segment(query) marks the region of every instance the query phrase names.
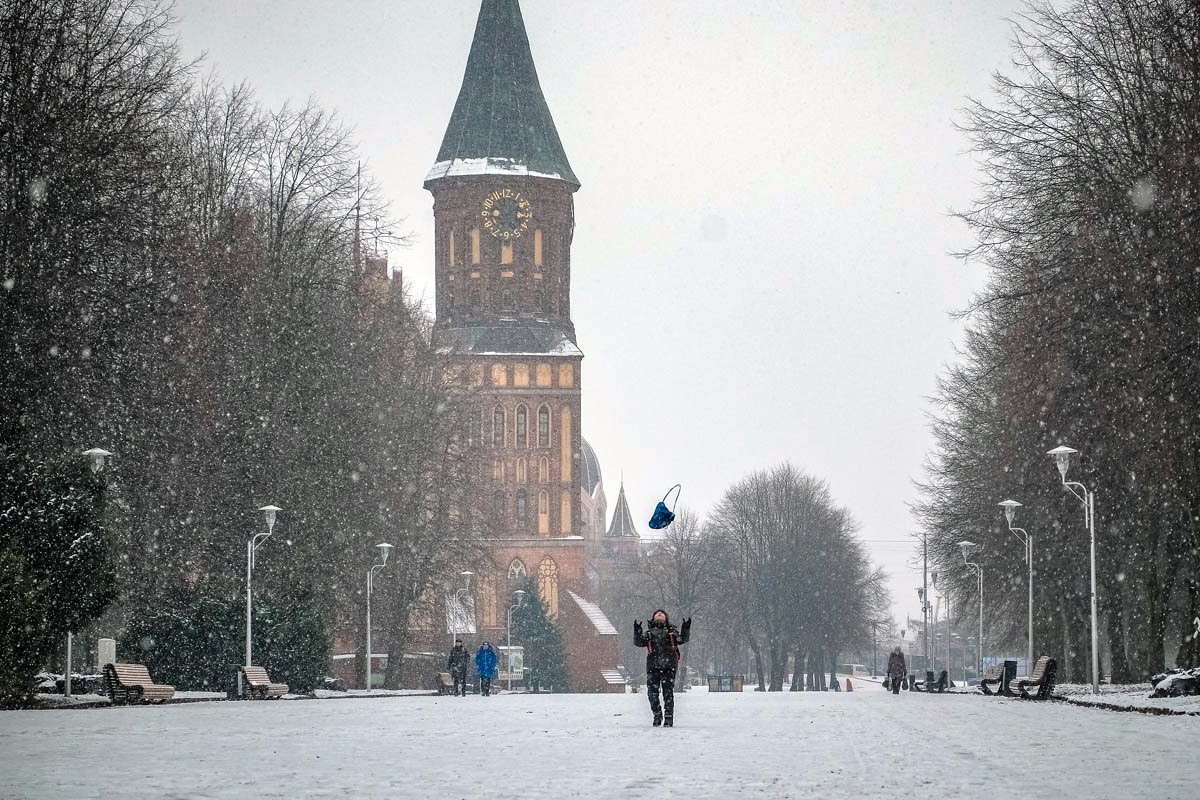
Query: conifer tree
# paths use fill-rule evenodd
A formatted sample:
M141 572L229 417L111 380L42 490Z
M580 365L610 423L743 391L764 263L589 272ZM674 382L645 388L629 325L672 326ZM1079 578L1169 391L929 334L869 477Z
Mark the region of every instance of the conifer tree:
M529 670L528 683L536 691L564 692L570 690L561 633L555 621L550 618L549 611L533 580L529 578L521 588L525 591L524 600L520 607L513 612L513 635L525 648L525 660Z

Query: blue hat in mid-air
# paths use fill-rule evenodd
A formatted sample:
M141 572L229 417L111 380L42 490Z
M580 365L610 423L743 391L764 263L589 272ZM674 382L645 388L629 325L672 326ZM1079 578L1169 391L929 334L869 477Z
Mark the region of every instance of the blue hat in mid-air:
M675 519L675 515L672 509L668 508L665 501L672 492L676 492L676 504L678 503L679 495L681 492L681 485L676 483L664 496L663 500L658 503L654 512L648 524L651 529L663 529L670 525Z

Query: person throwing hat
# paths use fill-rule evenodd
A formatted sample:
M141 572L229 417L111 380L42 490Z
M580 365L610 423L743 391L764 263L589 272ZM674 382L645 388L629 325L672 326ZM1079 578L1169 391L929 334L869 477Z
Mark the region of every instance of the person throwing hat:
M634 621L634 642L636 647L645 647L647 651L646 669L647 679L647 692L653 716L653 726L673 727L674 714L674 697L673 688L680 654L678 648L690 639L691 618L684 618L681 630L672 625L665 610L659 608L653 614L645 631L639 619Z

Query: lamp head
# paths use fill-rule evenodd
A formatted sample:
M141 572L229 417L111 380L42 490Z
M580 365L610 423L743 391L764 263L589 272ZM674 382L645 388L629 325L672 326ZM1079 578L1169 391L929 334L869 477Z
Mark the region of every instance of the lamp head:
M977 546L974 542L964 540L959 542L959 546L965 563L969 560L971 554Z
M1068 446L1063 445L1048 451L1048 455L1054 456L1059 471L1064 482L1070 465L1070 458L1072 454L1078 453L1078 451Z
M465 589L469 589L470 585L471 579L474 574L473 572L468 570L464 570L459 573L464 579L464 585Z
M276 520L277 513L283 509L274 505L266 505L257 509L264 514L265 519L269 532L272 530Z
M518 607L522 605L524 597L526 593L525 590L517 589L513 593L517 600L517 605Z
M382 564L386 565L391 551L394 549L394 546L388 543L384 542L376 545L376 547L379 551Z
M936 590L938 587L938 582L939 574L936 570L931 572L931 581L934 589Z
M114 454L101 448L92 448L83 452L82 455L89 458L91 462L91 468L94 473L99 471L104 467L106 458L110 457Z
M1004 512L1008 525L1011 527L1015 519L1016 508L1023 506L1017 501L1009 499L997 504L1004 508Z
M916 590L919 600L924 600L924 587L917 587Z

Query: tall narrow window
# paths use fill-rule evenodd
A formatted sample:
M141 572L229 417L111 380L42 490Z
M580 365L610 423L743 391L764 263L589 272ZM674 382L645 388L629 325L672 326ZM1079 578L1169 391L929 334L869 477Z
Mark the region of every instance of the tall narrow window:
M538 493L538 533L541 535L549 535L549 495L545 490Z
M523 448L528 447L528 438L527 421L528 411L526 406L522 404L517 406L515 419L516 427L516 446Z
M496 582L494 576L488 575L480 578L476 592L477 612L484 627L494 627L498 624L496 589Z
M548 406L542 405L538 411L538 447L550 447L550 411Z
M511 242L504 242L501 246L501 264L513 264L513 246Z
M560 387L572 387L574 384L574 370L573 365L568 363L559 365L559 383Z
M547 555L539 564L538 573L538 592L547 608L548 614L551 618L557 619L559 607L558 599L558 569L556 563Z
M548 387L552 385L552 373L550 364L537 364L536 371L536 385L540 387Z
M516 482L522 484L526 483L528 479L527 472L527 463L525 458L518 458L516 462Z
M541 228L534 230L534 265L540 267L543 263L543 238Z
M494 459L493 468L493 479L495 483L502 484L505 479L505 464L502 458Z
M527 495L525 490L521 490L517 493L515 511L516 523L519 529L524 530L528 523Z
M494 364L491 368L491 379L494 386L507 386L507 368L502 364Z
M560 437L561 467L561 480L566 483L572 480L573 451L571 438L572 422L571 412L569 408L563 407L561 414Z
M505 514L505 497L503 492L498 491L494 494L493 503L493 511L494 517L497 522L501 522L504 518Z
M514 375L513 386L524 387L529 386L529 366L526 364L518 364L514 366Z
M561 497L561 522L560 527L561 531L564 535L571 534L573 525L572 501L571 496L569 491L563 490Z
M493 412L493 445L497 447L504 447L506 443L505 427L506 423L506 415L503 407L497 405Z
M456 264L456 256L455 249L456 243L454 230L452 229L449 234L448 247L449 265L453 268Z
M549 461L547 457L542 457L539 462L538 473L538 482L544 484L549 482Z
M471 241L471 256L472 264L478 264L482 261L480 252L481 246L481 235L478 228L472 230L470 235Z

